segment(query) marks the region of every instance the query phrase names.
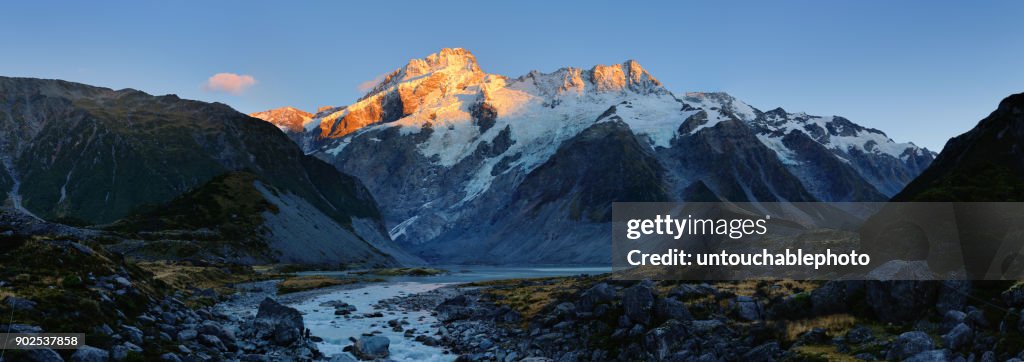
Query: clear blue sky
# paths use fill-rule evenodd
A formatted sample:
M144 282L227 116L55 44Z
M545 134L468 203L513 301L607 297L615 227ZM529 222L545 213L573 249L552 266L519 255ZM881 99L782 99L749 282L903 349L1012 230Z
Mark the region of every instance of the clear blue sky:
M531 70L551 71L564 66L586 66L637 59L677 95L687 91L726 91L765 111L777 106L818 115L842 115L858 123L883 130L898 141L911 141L938 151L949 137L962 133L994 109L1003 96L1024 91L1024 35L1020 27L1024 1L811 1L575 2L547 0L494 2L388 1L331 2L179 1L36 1L5 4L0 30L0 75L57 78L116 88L130 87L156 94L174 93L182 97L227 103L246 113L287 104L310 110L320 105L346 105L361 95L357 85L443 47L465 47L473 52L485 71L517 77ZM208 77L221 72L252 75L258 83L242 95L216 93L202 89Z

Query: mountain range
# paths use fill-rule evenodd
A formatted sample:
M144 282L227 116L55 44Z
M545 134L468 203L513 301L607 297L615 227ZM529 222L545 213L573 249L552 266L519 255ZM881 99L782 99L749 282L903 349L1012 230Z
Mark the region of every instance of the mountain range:
M412 61L390 73L365 95L350 105L323 109L307 118L304 112L288 108L252 114L278 125L307 153L363 181L380 206L381 214L393 240L433 262L548 263L607 263L612 201L886 201L931 164L935 153L908 143L896 143L879 130L862 127L843 117L792 113L779 108L763 112L725 93L689 93L676 97L636 61L582 68L563 68L547 74L535 71L516 78L484 72L470 52L455 47Z

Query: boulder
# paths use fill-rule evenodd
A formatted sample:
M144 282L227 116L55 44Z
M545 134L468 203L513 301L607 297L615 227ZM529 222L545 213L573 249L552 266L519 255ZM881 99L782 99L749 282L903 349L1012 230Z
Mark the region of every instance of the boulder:
M220 351L227 351L227 348L219 337L212 335L202 334L198 336L197 341L203 345L213 348Z
M740 318L751 321L761 320L764 316L764 312L760 303L754 298L747 296L739 296L735 298L735 311Z
M83 345L76 350L71 356L71 362L107 362L110 356L108 352L98 348L86 345Z
M911 331L900 334L892 344L886 359L895 360L902 360L916 355L922 352L934 349L934 343L929 335L920 331Z
M194 329L183 329L177 333L177 337L179 341L183 342L188 341L195 339L198 335L198 331Z
M143 352L142 348L130 342L126 342L123 344L114 346L111 350L111 358L115 361L121 361L125 359L132 353L136 354L140 354Z
M444 301L436 307L437 317L440 321L445 322L469 318L472 315L472 311L469 306L470 302L466 296L461 294L455 297L451 298Z
M676 319L674 320L685 321L694 319L685 305L685 304L674 298L658 298L656 301L656 306L655 313L658 319L663 320Z
M872 341L874 339L873 332L871 329L865 326L857 326L850 329L846 334L845 338L848 343L856 345Z
M675 287L668 292L668 296L684 300L688 300L716 294L717 290L713 287L707 284L694 285L692 284L682 284Z
M257 338L270 341L279 346L288 346L301 340L304 330L305 330L301 313L296 309L279 304L277 301L267 297L260 304L256 317L253 322L254 333Z
M841 281L829 281L820 287L812 291L810 295L813 315L826 315L846 312L848 308L846 303L847 299L846 290L846 286Z
M371 360L387 358L389 355L389 349L390 341L387 337L379 336L365 336L356 341L352 349L352 353L361 360Z
M874 280L868 281L866 290L867 294L866 302L879 319L884 322L906 322L918 319L935 304L938 290L938 282L932 281L900 280L881 281Z
M645 350L653 355L658 360L663 360L676 350L678 345L684 342L688 335L688 331L685 325L681 322L677 320L669 320L662 325L647 332L644 336L643 342Z
M622 305L624 309L624 314L628 317L630 321L636 323L649 324L651 321L651 314L654 308L655 296L654 290L646 283L638 283L635 285L623 290Z
M212 335L219 338L229 350L235 350L235 346L237 345L237 340L233 331L213 321L207 321L202 322L198 329L198 333Z
M143 340L144 336L143 332L138 328L131 326L122 326L122 331L129 341L137 345L143 344Z
M26 361L39 362L64 362L64 360L58 353L51 349L47 348L37 349L24 350L21 357Z
M1018 283L1009 288L1000 294L1005 304L1011 307L1019 308L1024 307L1024 283Z
M946 347L952 350L959 350L964 347L969 347L974 336L974 332L970 327L963 323L960 323L942 337L943 342Z
M803 333L798 336L797 344L802 345L817 345L824 344L828 343L830 339L827 333L824 329L820 328L812 328L812 329Z
M602 282L595 285L585 291L580 295L577 306L580 311L588 312L592 312L597 305L609 303L614 300L616 293L615 289L606 283Z

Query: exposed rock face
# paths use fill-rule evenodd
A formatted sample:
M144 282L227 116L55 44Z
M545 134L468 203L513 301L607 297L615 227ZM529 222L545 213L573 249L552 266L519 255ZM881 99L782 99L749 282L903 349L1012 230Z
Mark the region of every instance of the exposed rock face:
M253 322L253 326L256 332L257 337L271 342L280 346L288 346L301 340L305 329L302 317L298 310L280 304L274 300L268 297L261 302L256 317Z
M820 117L775 110L764 113L724 93L690 93L679 99L635 61L584 68L564 68L550 73L532 72L517 79L483 72L473 55L462 49L447 49L423 59L415 59L392 73L356 103L316 114L301 142L306 151L363 180L380 203L392 237L429 259L450 262L606 262L608 256L607 203L617 201L729 200L734 201L881 201L898 190L931 161L932 153L911 144L896 144L880 131L864 128L841 117Z

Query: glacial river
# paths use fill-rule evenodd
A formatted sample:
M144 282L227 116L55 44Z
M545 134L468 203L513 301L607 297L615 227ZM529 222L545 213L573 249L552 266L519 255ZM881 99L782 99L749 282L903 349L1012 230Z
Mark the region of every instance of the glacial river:
M438 321L427 311L409 311L395 312L375 307L379 301L399 296L424 292L448 285L479 281L587 274L597 274L610 272L610 267L505 267L456 266L452 267L439 267L451 272L445 275L413 277L406 276L386 278L385 282L368 284L355 287L337 287L282 296L279 301L300 311L303 315L305 326L311 330L312 335L324 338L317 346L327 356L346 353L342 349L353 344L348 338L358 338L365 333L379 331L378 335L387 337L390 341L390 358L396 361L453 361L458 355L444 353L444 348L427 346L404 336L402 332L393 331L387 324L388 320L399 319L408 322L402 329L435 332ZM347 318L334 315L334 308L321 306L322 302L339 301L349 303L357 308L351 315L360 317ZM344 276L345 272L309 272L305 275L333 275ZM251 304L250 310L241 314L255 315L255 300L244 304ZM382 312L383 317L363 317L366 313ZM233 309L246 308L240 303Z

